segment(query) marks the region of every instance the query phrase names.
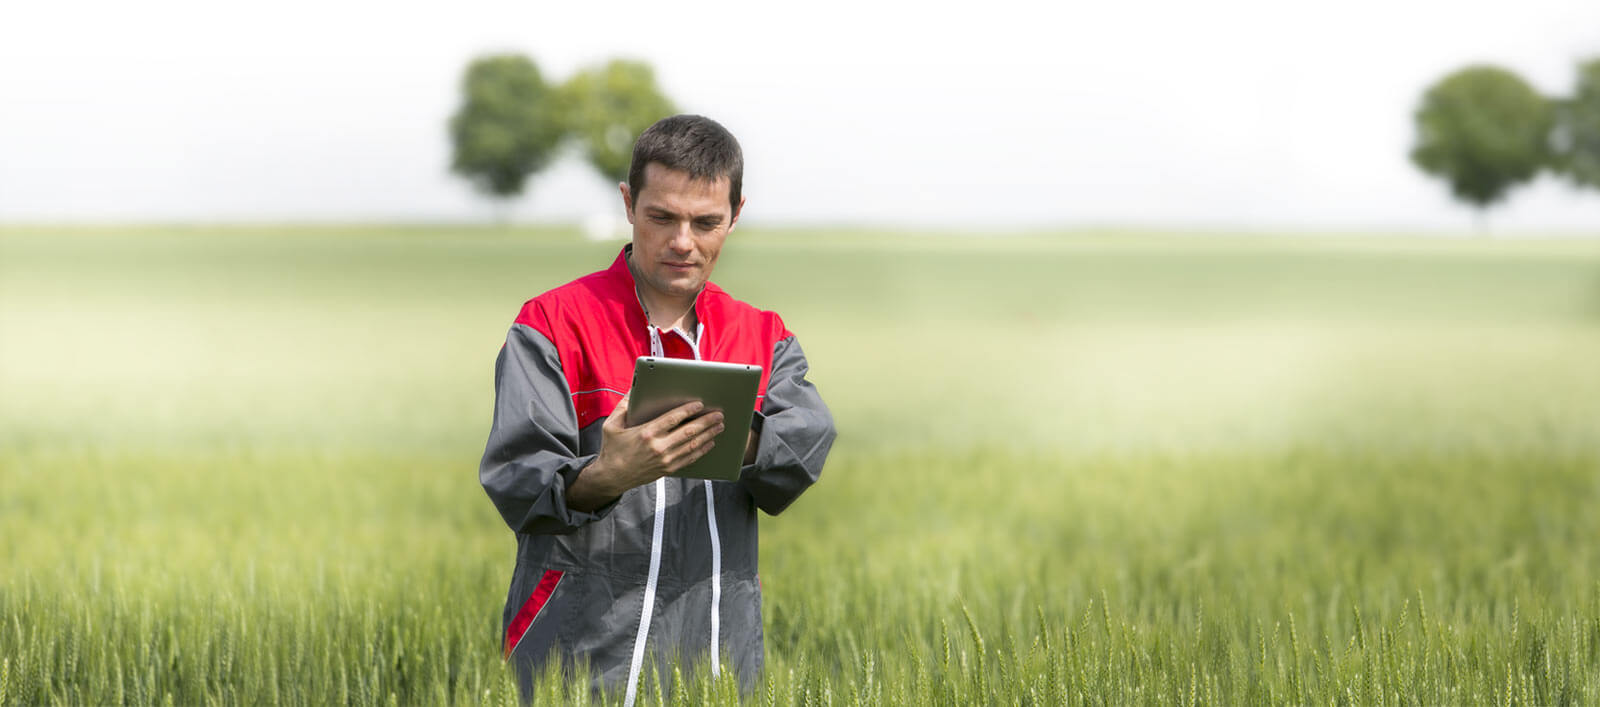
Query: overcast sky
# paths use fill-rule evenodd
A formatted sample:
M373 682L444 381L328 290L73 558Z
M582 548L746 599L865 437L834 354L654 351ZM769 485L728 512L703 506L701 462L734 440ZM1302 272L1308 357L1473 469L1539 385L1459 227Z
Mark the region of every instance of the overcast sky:
M993 228L1056 224L1453 229L1470 225L1470 214L1407 162L1415 100L1431 81L1469 62L1493 61L1519 72L1548 94L1568 91L1577 59L1600 54L1600 3L1593 0L1280 2L1247 0L1045 3L1004 0L964 4L840 2L785 3L387 2L307 0L248 2L11 2L0 8L0 220L472 220L485 216L485 203L449 172L445 122L455 107L460 70L476 54L510 50L530 54L551 81L614 56L647 60L680 108L714 117L734 131L745 147L749 223L862 222ZM519 219L554 221L619 209L615 189L572 155L536 178L514 212ZM1503 227L1575 229L1600 234L1600 196L1545 179L1516 193L1494 218Z

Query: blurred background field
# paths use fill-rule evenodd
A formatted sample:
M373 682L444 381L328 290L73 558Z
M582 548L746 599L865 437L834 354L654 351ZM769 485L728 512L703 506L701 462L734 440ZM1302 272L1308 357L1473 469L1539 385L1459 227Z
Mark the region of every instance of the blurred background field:
M731 237L714 279L742 299L781 313L803 343L842 432L820 484L762 531L768 682L752 700L772 702L1075 702L1592 703L1600 698L1600 246L1591 240L1471 240L1396 236L1198 237L1177 233L1076 231L982 238L954 233L750 228ZM588 242L561 227L154 227L0 228L0 703L514 702L497 656L496 631L515 546L475 480L491 407L493 359L522 300L610 262L620 244ZM677 691L671 699L732 698L727 682Z

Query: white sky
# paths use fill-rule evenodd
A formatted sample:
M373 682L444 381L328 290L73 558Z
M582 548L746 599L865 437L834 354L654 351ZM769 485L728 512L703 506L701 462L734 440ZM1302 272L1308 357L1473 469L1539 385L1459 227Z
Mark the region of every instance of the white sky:
M849 2L761 3L404 2L282 0L251 2L13 2L0 6L0 221L483 219L486 205L449 171L445 121L456 105L458 75L472 55L501 49L528 53L552 81L615 55L648 60L680 108L713 116L734 131L746 148L749 222L862 222L994 228L1049 224L1094 224L1348 228L1465 228L1471 215L1407 162L1412 108L1426 84L1467 63L1490 60L1518 71L1546 93L1567 91L1577 59L1600 54L1600 3L1593 0L1279 2L1247 0L1044 3L1007 0L962 4ZM573 155L534 180L513 213L524 220L568 220L617 207L615 191ZM1545 179L1516 193L1492 218L1502 227L1600 230L1600 196Z

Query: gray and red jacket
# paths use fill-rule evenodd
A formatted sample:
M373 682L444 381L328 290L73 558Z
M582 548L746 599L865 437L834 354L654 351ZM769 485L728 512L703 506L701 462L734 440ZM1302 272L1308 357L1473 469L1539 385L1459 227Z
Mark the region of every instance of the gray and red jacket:
M646 654L670 677L673 656L691 665L711 654L732 665L743 687L752 687L764 663L756 508L777 515L817 480L835 435L831 415L807 376L804 352L778 316L736 300L709 282L694 301L698 330L694 339L650 326L637 297L625 247L612 266L540 295L523 306L497 359L495 415L478 475L484 488L518 540L517 561L503 615L503 654L515 663L525 690L532 674L556 648L566 660L587 660L596 688L625 688L631 704ZM600 449L601 425L630 386L635 359L643 354L761 365L754 426L759 436L758 455L735 482L667 478L631 490L591 514L567 507L565 491Z

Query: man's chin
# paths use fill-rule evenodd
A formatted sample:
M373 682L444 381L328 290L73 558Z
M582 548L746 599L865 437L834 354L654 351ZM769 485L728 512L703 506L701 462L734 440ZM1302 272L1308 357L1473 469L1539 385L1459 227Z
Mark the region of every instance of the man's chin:
M694 275L674 275L664 279L664 283L668 292L673 295L682 297L696 295L703 285L704 279Z
M692 282L682 283L675 283L670 292L674 297L690 298L695 296L701 291L703 284L697 280Z
M704 281L698 278L678 276L657 280L657 289L663 294L669 297L680 298L692 297L698 294L702 287Z

